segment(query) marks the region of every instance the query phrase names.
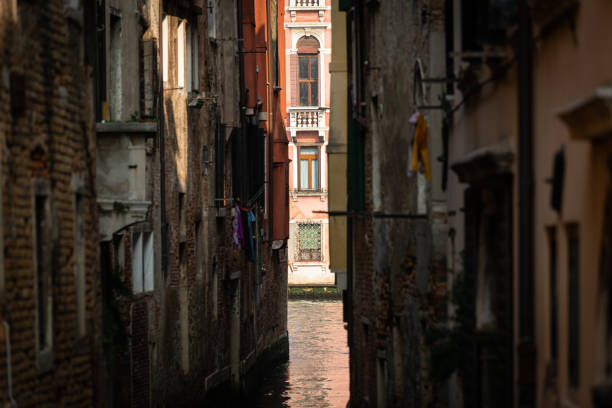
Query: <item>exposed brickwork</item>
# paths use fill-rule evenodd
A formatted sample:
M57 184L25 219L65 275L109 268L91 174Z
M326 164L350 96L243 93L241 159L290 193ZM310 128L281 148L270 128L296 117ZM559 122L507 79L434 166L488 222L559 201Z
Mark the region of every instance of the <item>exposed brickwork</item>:
M4 281L6 289L0 296L0 319L10 325L10 335L13 396L19 407L60 406L90 407L95 405L94 389L96 368L94 361L100 347L99 300L99 284L97 278L97 219L94 179L95 174L93 121L88 82L88 67L84 64L82 23L69 18L62 0L52 0L44 2L3 2L0 8L0 136L2 199L2 232L4 239ZM42 180L49 186L47 220L51 228L42 245L51 248L51 262L46 266L51 274L49 290L52 296L51 360L42 363L37 348L37 293L34 189L34 179ZM82 194L84 230L85 288L85 337L78 336L74 259L75 237L75 194ZM5 336L4 329L0 345L0 403L8 402Z
M147 300L134 303L132 307L131 319L132 323L131 332L131 364L132 386L131 406L134 408L149 407L150 383L149 348L149 330Z
M235 118L240 118L238 86L240 79L233 43L207 38L207 13L199 14L178 0L163 3L169 29L167 42L153 28L143 36L159 43L156 66L162 71L162 47L168 46L168 81L163 84L163 92L152 97L145 92L143 105L159 97L160 136L149 155L147 195L153 202L146 221L120 231L112 245L115 254L113 262L123 286L132 292L132 232L153 231L156 251L155 286L154 291L128 296L116 294L115 300L121 315L122 324L130 332L129 340L114 354L130 362L130 368L116 373L122 379L115 394L121 406L194 406L202 402L213 383L228 382L232 351L232 337L239 336L240 375L244 377L262 353L286 334L287 266L270 247L266 234L261 237L261 264L264 272L260 282L254 263L247 261L246 251L235 249L232 239L232 201L228 200L219 211L215 197L216 154L226 154L223 172L224 197L231 197L236 187L232 185L232 140L218 148L217 130L226 136L240 132ZM192 95L178 83L178 27L181 22L198 28L200 96L207 96L201 107L188 107ZM215 2L216 36L227 39L235 36L236 3ZM232 302L239 292L239 330L233 326ZM267 231L269 221L262 210L255 212L262 231ZM245 7L245 20L254 21L253 8ZM152 2L151 7L162 7L162 2Z
M431 328L445 319L445 258L436 252L433 256L434 235L446 222L444 213L438 212L426 220L413 220L396 216L388 218L361 217L352 219L353 232L348 242L352 245L352 286L349 300L352 312L348 317L350 329L351 406L360 407L390 406L437 406L436 390L429 377L429 346L425 339ZM414 1L397 0L381 3L376 9L360 3L355 12L362 14L358 17L348 12L347 17L357 19L350 37L356 44L348 43L349 61L356 61L358 65L352 68L352 75L359 73L361 78L354 82L361 89L351 91L359 98L351 116L360 116L354 124L363 135L363 182L366 215L376 210L388 214L416 214L419 209L418 200L425 201L427 214L431 212L430 186L426 185L420 189L418 176L407 176L409 146L413 130L405 121L416 109L415 103L428 104L426 93L422 102L414 101L412 95L416 84L413 80L418 61L425 77L429 76L428 67L430 63L429 32L444 30L443 1L429 2L429 7ZM440 125L425 112L430 129ZM359 49L359 56L352 57L349 52ZM348 140L353 143L361 138L355 135ZM396 55L404 55L400 62Z

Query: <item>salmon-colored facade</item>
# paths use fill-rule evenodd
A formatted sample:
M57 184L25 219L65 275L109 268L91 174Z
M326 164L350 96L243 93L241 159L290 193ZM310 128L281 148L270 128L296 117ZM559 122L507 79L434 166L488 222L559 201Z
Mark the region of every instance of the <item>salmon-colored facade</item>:
M289 234L288 228L287 179L288 155L287 151L288 141L283 120L285 93L284 78L285 66L280 50L284 50L284 39L282 21L284 13L284 0L243 0L242 15L242 35L244 42L242 58L245 89L242 90L243 105L242 110L248 122L264 130L266 137L265 155L266 159L265 194L267 198L266 215L268 222L268 230L274 249L282 249L283 254L286 254L286 244Z
M330 79L329 66L331 59L331 0L287 0L284 11L284 47L283 58L287 68L284 74L286 85L284 117L290 142L288 147L289 169L289 206L290 212L288 254L288 273L289 285L334 285L335 279L329 268L329 248L328 185L327 147L329 139L330 93Z

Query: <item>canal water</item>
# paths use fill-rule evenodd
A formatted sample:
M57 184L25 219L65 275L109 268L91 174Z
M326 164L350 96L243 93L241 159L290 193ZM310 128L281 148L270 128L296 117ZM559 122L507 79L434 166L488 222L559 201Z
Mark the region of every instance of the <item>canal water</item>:
M349 398L349 366L347 340L347 333L343 326L341 301L290 300L288 306L288 326L290 350L288 363L279 366L265 378L258 394L257 401L253 401L253 407L261 408L345 408Z

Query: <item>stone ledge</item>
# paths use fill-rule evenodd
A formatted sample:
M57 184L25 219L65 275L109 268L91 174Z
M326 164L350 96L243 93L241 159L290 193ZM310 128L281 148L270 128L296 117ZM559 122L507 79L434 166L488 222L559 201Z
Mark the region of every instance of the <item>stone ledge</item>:
M514 154L508 142L496 145L480 148L473 151L451 164L451 169L455 172L462 183L466 183L476 182L498 174L511 173L514 160Z
M99 133L155 133L158 131L158 127L157 122L96 122L96 132Z
M117 200L100 198L97 201L100 211L99 216L99 227L100 241L107 241L111 239L114 234L136 223L145 221L148 210L151 204L151 201L131 200Z
M593 141L599 139L612 137L612 86L604 86L598 88L590 95L567 106L558 111L558 116L568 128L571 139L588 140Z

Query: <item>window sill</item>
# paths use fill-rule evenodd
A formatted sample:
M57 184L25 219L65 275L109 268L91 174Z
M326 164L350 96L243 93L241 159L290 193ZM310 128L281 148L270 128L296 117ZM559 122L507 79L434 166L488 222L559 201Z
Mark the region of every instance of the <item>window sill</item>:
M139 292L134 293L133 291L132 296L135 301L139 299L153 297L155 289L152 290Z
M327 191L315 190L310 191L308 190L295 190L290 193L294 199L297 197L325 197L329 194L328 193Z

